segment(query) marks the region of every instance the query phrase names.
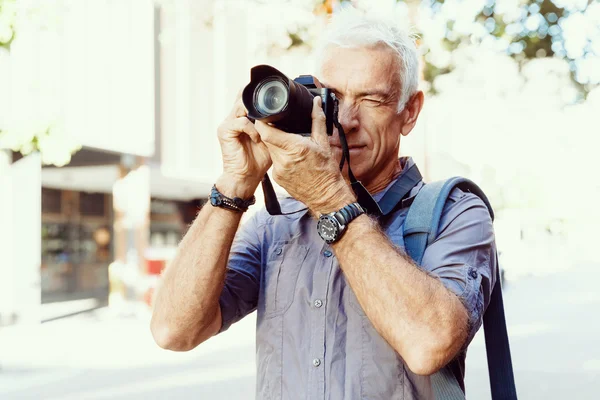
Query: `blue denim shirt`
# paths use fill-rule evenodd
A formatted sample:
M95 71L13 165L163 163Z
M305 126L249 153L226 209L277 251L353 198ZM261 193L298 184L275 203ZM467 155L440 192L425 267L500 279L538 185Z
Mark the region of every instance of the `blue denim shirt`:
M232 246L225 284L220 300L223 321L221 332L250 313L257 309L257 399L433 399L430 377L416 375L409 370L399 354L379 335L362 309L346 279L332 250L319 236L316 230L316 221L307 211L287 216L271 216L263 209L241 227ZM456 189L452 192L443 212L437 239L426 250L421 267L440 279L443 284L460 298L469 313L469 342L481 325L483 313L488 303L495 276L495 244L492 222L484 203L476 196ZM404 247L402 227L409 208L403 208L394 213L385 231L392 242L402 252ZM287 212L304 208L298 201L289 198L281 200L282 210ZM419 183L410 191L409 197L415 197L423 184ZM405 170L414 163L411 159L405 159ZM373 196L379 201L384 191ZM464 363L464 352L459 355Z

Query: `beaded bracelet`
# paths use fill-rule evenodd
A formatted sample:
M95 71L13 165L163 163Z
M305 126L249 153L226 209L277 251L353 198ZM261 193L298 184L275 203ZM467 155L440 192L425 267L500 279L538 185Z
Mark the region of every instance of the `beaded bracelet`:
M238 197L230 198L226 196L219 192L214 184L211 190L210 201L211 205L227 209L238 212L246 212L249 206L255 204L256 200L255 196L253 196L247 200L242 199Z

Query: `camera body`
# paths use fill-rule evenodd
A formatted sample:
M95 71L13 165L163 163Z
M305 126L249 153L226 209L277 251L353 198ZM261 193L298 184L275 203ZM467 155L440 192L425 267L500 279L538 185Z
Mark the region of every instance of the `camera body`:
M331 136L333 132L334 108L334 104L336 100L335 94L329 88L324 88L317 78L311 75L301 75L293 80L297 83L305 87L306 87L313 96L320 96L323 111L325 115L326 119L327 134ZM308 131L310 134L310 129ZM311 125L312 127L312 120Z
M248 117L253 120L260 120L270 124L284 131L310 137L312 124L312 102L314 97L320 96L322 101L322 108L326 118L327 135L332 135L333 131L335 103L337 99L331 90L322 86L318 79L310 75L302 75L292 80L276 69L267 65L259 65L251 69L251 81L244 89L242 96L243 103L248 111Z

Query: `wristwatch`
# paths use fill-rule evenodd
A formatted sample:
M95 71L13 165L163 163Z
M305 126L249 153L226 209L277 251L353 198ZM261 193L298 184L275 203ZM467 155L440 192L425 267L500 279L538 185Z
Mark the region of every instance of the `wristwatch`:
M366 212L357 202L348 205L336 212L334 212L320 216L317 225L317 230L319 235L325 242L329 244L339 240L345 231L349 223L360 215Z

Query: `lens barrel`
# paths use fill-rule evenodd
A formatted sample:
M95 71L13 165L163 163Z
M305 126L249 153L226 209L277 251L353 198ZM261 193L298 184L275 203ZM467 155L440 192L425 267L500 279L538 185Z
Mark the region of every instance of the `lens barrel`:
M312 122L311 116L313 98L318 94L313 94L307 87L292 80L276 69L267 65L260 65L251 69L251 81L245 88L242 95L244 105L248 111L248 117L252 119L270 123L280 129L291 133L310 134Z
M289 92L284 82L277 78L272 78L274 79L267 78L260 83L255 90L253 104L257 111L264 115L272 115L281 112L288 103L289 96Z

